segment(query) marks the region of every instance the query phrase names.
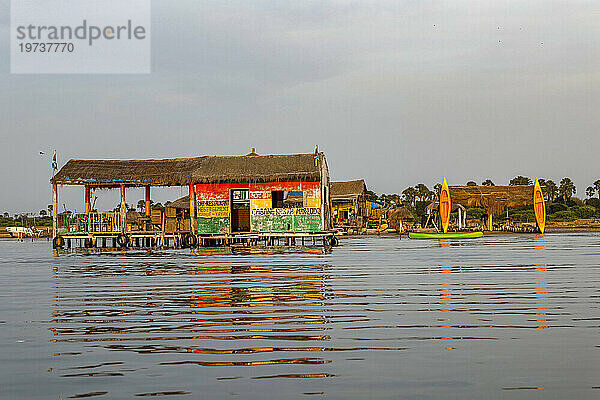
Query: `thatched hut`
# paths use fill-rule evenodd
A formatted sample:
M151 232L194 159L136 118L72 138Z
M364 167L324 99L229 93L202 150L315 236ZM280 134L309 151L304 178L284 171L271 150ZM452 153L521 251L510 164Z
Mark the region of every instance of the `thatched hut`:
M492 228L492 216L497 213L504 211L510 208L515 208L533 204L533 196L534 186L524 185L517 185L513 186L449 186L451 200L452 204L459 204L465 207L480 207L484 208L488 217L488 229Z
M188 199L191 218L191 232L199 234L218 234L240 232L311 232L329 230L330 212L329 173L324 153L260 156L253 151L245 156L209 156L156 160L69 160L52 179L54 209L57 209L57 185L79 185L85 187L86 214L90 212L89 207L90 190L98 188L121 188L121 204L125 205L125 192L127 187L146 187L146 215L150 216L150 186L188 186L190 193ZM293 202L284 201L292 194ZM125 210L122 206L122 219L125 220ZM186 202L184 198L177 200L178 204ZM121 223L122 229L127 225Z
M387 211L387 217L388 227L395 230L399 232L403 230L403 226L408 223L414 222L415 218L411 212L407 208L402 206L402 207L393 208Z
M364 180L352 180L354 181L334 182L331 183L331 192L332 210L335 224L341 224L354 225L361 227L365 224L369 214L369 209L366 198L367 188Z

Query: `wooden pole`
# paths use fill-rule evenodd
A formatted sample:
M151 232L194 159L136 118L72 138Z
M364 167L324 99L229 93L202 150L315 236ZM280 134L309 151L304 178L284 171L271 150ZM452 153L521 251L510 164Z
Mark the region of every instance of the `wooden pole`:
M54 239L57 235L57 227L58 229L57 223L58 197L58 195L57 184L53 184L52 187L52 201L53 209L52 207L53 217L53 237Z
M190 184L189 186L189 190L190 212L190 228L192 232L193 233L197 233L196 224L197 226L196 213L195 207L196 201L196 197L195 188L194 184Z
M126 228L126 212L125 191L125 185L121 183L120 187L121 203L120 207L121 219L121 232L125 232Z
M85 186L85 193L84 197L85 211L86 214L90 212L90 188L89 186Z
M488 227L491 232L493 228L492 216L493 217L491 212L489 212L488 215Z
M151 212L150 207L150 187L149 185L145 187L145 214L148 218L149 217Z

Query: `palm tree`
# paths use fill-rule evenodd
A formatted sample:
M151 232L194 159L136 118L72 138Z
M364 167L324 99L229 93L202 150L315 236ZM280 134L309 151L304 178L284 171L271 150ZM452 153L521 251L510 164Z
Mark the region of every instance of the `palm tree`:
M420 200L421 201L422 201L426 200L429 195L429 191L428 187L424 184L420 183L414 187L415 190Z
M416 190L412 187L409 187L402 192L402 196L404 200L405 201L414 206L417 194Z
M576 188L574 184L570 178L566 177L560 181L559 192L560 196L561 195L565 201L569 200L572 196L572 195L576 193Z
M145 208L145 200L142 199L137 202L137 208L141 211L139 212L144 212Z
M482 182L482 186L495 186L495 184L490 179L486 179L486 180Z
M509 184L510 186L521 185L532 185L533 182L532 181L530 178L522 176L518 176L510 180Z
M551 180L547 180L545 181L544 182L544 191L547 195L549 201L553 201L556 197L558 193L558 188L556 184Z
M589 197L587 198L592 198L594 195L596 191L596 190L594 186L590 186L586 188L586 195Z
M476 182L472 181L469 181L465 184L468 186L477 186Z

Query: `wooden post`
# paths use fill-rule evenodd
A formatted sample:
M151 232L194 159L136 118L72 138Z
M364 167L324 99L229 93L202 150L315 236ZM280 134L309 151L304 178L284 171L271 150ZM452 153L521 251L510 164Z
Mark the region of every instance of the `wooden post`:
M57 184L53 184L52 187L52 200L53 210L52 208L53 216L53 237L54 239L57 235L57 227L58 229L57 223L58 197Z
M490 211L488 214L488 227L491 232L493 229L492 214Z
M145 214L148 218L149 217L151 213L150 206L150 187L149 185L145 187Z
M190 184L189 186L189 190L190 212L190 228L192 233L197 233L197 228L196 211L195 207L196 201L195 184Z
M84 206L85 212L86 214L90 212L90 188L89 186L85 186L84 202L85 208Z
M125 185L121 183L120 187L121 203L120 209L121 219L121 232L125 232L126 228L126 213L125 190Z

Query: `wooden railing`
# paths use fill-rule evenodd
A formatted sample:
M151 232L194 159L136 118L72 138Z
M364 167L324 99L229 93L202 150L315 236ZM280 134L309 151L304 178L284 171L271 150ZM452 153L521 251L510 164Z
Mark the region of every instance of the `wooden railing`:
M65 224L68 232L78 232L101 233L115 233L121 231L121 214L118 212L103 212L101 213L95 212L89 213L80 213L69 216Z

